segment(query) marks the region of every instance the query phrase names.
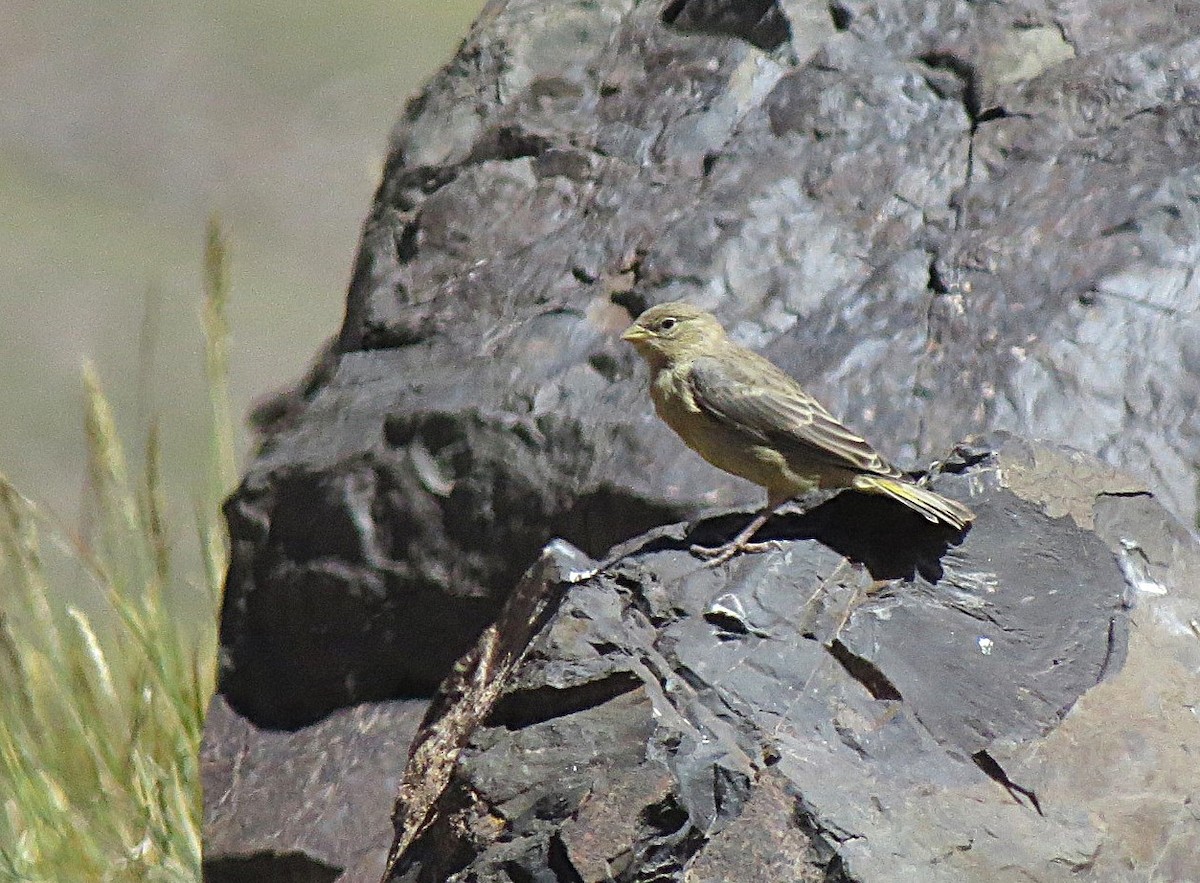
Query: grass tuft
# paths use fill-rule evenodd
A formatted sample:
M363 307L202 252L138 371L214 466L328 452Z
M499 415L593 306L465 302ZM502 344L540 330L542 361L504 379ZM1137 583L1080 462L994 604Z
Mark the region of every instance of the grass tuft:
M235 480L234 427L229 411L226 305L229 293L228 249L215 221L205 237L203 322L210 414L209 461L194 504L203 572L191 578L175 570L167 521L158 427L152 419L147 433L144 475L133 477L110 405L94 367L83 367L88 473L85 532L72 532L18 490L0 473L0 764L0 881L197 881L201 879L201 803L198 756L204 713L214 685L218 599L228 553L218 505ZM210 615L184 624L171 608L200 589Z

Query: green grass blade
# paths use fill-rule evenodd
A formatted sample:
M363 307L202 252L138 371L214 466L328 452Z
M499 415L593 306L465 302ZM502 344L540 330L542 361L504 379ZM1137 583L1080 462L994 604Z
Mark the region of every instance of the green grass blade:
M208 229L205 247L203 324L210 423L207 474L194 505L202 574L177 574L173 565L159 428L149 416L144 472L134 486L115 419L95 368L84 366L85 424L88 457L87 532L68 531L21 494L0 474L0 721L0 881L199 881L202 861L198 753L205 711L215 683L217 619L221 584L228 556L218 504L235 480L235 428L229 414L228 363L228 248L215 222ZM198 583L206 591L207 613L181 621L177 609L185 594L193 604ZM152 329L143 334L143 359L151 345Z

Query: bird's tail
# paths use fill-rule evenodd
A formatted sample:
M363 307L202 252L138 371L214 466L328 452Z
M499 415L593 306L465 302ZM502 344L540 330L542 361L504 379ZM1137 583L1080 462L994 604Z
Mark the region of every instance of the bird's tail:
M907 481L876 475L858 475L854 481L854 486L861 491L885 495L898 501L917 512L933 523L944 523L957 530L961 530L976 517L971 510L962 504Z

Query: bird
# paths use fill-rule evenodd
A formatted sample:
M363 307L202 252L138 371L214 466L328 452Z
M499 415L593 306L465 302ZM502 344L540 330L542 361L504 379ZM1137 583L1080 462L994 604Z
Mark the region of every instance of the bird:
M620 337L632 345L651 370L650 393L656 413L691 448L713 466L757 484L766 490L766 505L733 540L715 548L692 546L692 552L716 565L739 553L764 551L770 544L750 542L753 536L785 501L819 490L849 488L894 499L933 523L961 532L975 519L974 513L964 505L918 485L883 458L864 438L847 428L785 372L764 357L731 341L721 323L710 313L682 301L656 305L642 312Z

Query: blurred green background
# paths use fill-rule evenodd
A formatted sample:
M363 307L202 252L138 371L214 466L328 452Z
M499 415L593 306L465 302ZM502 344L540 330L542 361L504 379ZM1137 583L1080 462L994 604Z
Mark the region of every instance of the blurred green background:
M0 354L0 471L72 525L79 517L84 470L80 364L95 361L129 442L136 447L148 415L154 412L163 428L167 486L173 500L189 499L206 413L199 320L202 239L206 218L217 213L232 248L231 379L235 413L243 416L254 401L300 376L314 352L338 327L359 229L378 178L389 129L406 99L453 54L483 0L351 0L339 3L148 0L72 3L62 0L8 0L0 36ZM146 315L150 315L152 352L141 342Z

